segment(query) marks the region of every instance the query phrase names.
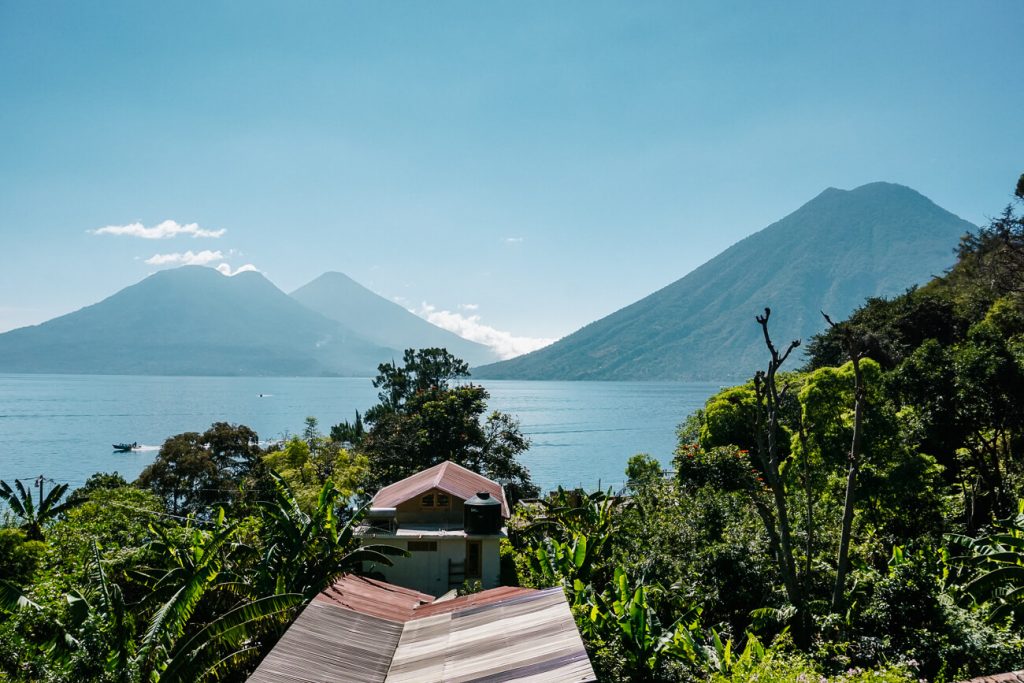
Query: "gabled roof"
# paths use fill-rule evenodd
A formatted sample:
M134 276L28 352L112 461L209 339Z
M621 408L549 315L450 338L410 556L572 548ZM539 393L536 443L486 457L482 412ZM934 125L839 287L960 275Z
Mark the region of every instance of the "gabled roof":
M508 587L498 588L449 600L434 601L430 596L370 579L344 575L306 607L249 679L251 683L346 681L373 683L436 681L478 681L587 682L597 680L561 588L541 590Z
M510 511L502 485L451 461L446 461L383 488L375 495L371 503L372 507L395 507L435 488L464 500L471 498L479 492L487 492L501 502L503 517L510 518Z

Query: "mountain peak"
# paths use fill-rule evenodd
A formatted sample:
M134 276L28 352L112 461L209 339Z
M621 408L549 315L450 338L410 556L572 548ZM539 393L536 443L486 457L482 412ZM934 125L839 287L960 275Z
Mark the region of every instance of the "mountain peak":
M643 299L590 324L544 349L477 370L477 377L504 379L678 380L732 381L749 376L764 363L764 346L753 317L767 306L773 309L773 332L779 339L809 338L823 329L822 309L838 320L845 317L868 296L894 296L953 265L953 248L962 233L975 227L944 210L909 187L893 183L875 181L848 191L830 187L789 215L738 242L682 278Z
M927 198L912 188L901 184L885 181L873 181L848 190L829 186L807 204L811 204L819 200L860 201L876 201L880 198L888 198L892 200L923 200L930 202Z
M341 323L329 319L297 303L258 272L247 271L230 278L207 267L189 266L157 272L96 304L38 325L0 335L0 371L108 374L223 375L371 375L379 362L394 355L395 350L370 342Z
M430 346L443 347L473 366L497 360L497 355L489 348L431 324L398 304L377 294L343 273L330 270L290 294L292 298L307 307L331 319L355 325L361 322L360 332L380 344L399 349Z

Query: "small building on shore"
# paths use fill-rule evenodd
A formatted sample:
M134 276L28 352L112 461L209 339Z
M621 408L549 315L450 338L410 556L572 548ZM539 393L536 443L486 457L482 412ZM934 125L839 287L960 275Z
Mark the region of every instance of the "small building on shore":
M375 566L371 569L389 583L438 597L468 582L479 581L484 589L500 586L500 540L506 537L505 522L511 514L502 485L449 460L380 489L374 497L367 517L356 533L365 544L391 545L410 552L409 558L395 557L392 567Z

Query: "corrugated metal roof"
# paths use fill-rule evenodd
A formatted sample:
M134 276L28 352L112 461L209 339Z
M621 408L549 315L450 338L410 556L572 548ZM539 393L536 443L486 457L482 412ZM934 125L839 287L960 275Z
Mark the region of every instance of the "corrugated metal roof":
M543 590L503 587L439 602L420 603L430 596L365 578L345 576L307 606L249 680L256 682L322 683L328 681L380 682L477 681L596 681L595 675L561 588Z
M351 575L344 575L328 588L319 594L313 601L330 603L372 616L399 622L405 622L412 618L416 608L434 602L433 596L410 589L363 577Z
M305 608L248 680L252 683L325 683L329 681L343 681L355 683L380 683L385 680L403 628L402 624L363 614L325 602L313 601Z
M536 593L534 589L514 587L499 587L481 592L421 605L415 609L413 619L461 610L472 607L496 603L524 595Z
M371 503L372 507L395 507L432 489L436 488L464 500L471 498L478 492L486 491L501 502L503 517L510 518L510 511L502 485L451 461L446 461L383 488L375 495Z
M421 683L425 681L594 681L595 676L561 588L520 595L497 603L480 605L449 613L415 619L405 626L386 678L387 683Z

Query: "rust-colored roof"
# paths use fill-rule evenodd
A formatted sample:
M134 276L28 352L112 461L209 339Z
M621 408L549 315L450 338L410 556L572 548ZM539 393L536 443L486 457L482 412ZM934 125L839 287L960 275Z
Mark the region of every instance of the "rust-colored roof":
M430 596L374 580L345 575L306 607L249 679L253 683L318 683L341 680L368 683L418 683L422 681L529 681L533 683L589 682L597 680L562 590L503 587L448 600L434 601Z
M346 574L315 597L314 601L329 603L371 616L402 623L418 618L447 613L478 606L492 604L528 594L536 593L536 589L515 587L501 587L437 602L431 595L369 578Z
M430 603L434 600L433 596L410 589L364 577L352 575L344 575L333 584L314 598L315 601L331 603L364 614L389 620L395 622L405 622L412 618L417 607Z
M518 597L536 593L535 589L515 587L500 587L447 600L438 601L418 606L414 611L414 619L440 614L453 612L474 607L498 603Z
M438 489L463 500L471 498L479 492L487 492L500 501L504 518L510 517L510 511L502 485L451 461L446 461L383 488L376 495L370 504L374 507L395 507L432 489Z
M403 624L380 619L324 602L313 601L305 608L248 679L252 683L322 683L328 681L342 681L354 683L382 683L386 678L403 630Z

